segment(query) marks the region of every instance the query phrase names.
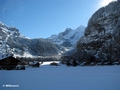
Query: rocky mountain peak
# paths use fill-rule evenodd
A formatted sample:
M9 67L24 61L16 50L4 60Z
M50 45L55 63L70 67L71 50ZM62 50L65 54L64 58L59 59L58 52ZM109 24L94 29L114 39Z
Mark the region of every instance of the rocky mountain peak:
M52 36L47 39L55 44L60 45L66 47L73 47L77 42L80 37L84 35L85 26L84 28L84 26L80 26L76 29L66 28L65 31L62 32L57 35L52 35Z

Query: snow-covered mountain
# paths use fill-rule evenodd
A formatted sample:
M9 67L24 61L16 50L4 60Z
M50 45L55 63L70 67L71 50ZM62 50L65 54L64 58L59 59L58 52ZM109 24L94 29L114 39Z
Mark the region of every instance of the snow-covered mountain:
M85 27L81 25L81 26L78 27L78 28L74 30L70 28L66 28L65 31L62 32L57 35L51 35L51 37L47 38L49 40L55 44L60 45L66 47L71 47L75 46L75 45L79 39L79 38L83 36L84 34Z
M84 33L85 28L84 26L80 26L76 29L75 30L68 28L63 32L62 32L57 35L53 35L50 37L46 39L41 38L35 39L31 39L26 37L19 32L19 30L14 27L9 27L6 25L0 22L0 48L1 52L0 50L1 55L8 53L14 53L12 54L19 56L17 55L24 56L32 56L37 55L35 56L46 55L59 55L66 52L72 48L75 47L76 43L80 37L82 37Z
M84 36L80 38L79 42L78 43L76 49L77 47L77 53L75 54L77 58L77 59L82 60L90 60L90 57L91 55L95 57L97 59L95 60L100 60L105 61L103 60L108 60L112 62L112 61L116 61L120 60L120 3L119 1L116 1L112 2L107 6L101 8L93 14L88 23L88 25L86 29L85 30Z
M0 54L1 52L0 56L1 55L8 53L12 53L16 55L26 56L30 56L37 55L37 56L44 55L56 55L60 54L60 50L56 47L57 46L53 44L45 39L40 38L38 39L30 39L22 35L19 31L19 30L14 27L9 27L4 24L0 22Z

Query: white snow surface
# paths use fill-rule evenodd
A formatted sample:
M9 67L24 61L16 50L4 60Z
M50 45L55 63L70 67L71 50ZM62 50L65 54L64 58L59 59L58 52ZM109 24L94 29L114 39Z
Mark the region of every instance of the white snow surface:
M51 62L44 62L44 64L39 67L41 68L35 68L27 67L26 70L12 70L8 71L4 70L0 70L0 90L120 90L120 66L82 66L72 67L68 67L64 65L59 64L59 66L50 66L49 63ZM6 87L6 85L13 85L17 87Z

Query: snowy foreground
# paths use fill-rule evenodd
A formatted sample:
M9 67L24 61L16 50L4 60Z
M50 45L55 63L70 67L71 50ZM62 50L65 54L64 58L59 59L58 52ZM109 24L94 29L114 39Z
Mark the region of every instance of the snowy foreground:
M83 66L73 67L69 67L62 65L58 66L54 66L46 65L45 63L39 68L35 68L27 67L26 70L14 70L8 71L4 70L0 70L0 90L120 90L120 66Z

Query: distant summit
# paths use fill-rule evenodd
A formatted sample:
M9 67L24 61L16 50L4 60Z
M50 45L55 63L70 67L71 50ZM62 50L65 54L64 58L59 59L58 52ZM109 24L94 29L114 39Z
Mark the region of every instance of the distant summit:
M80 26L76 29L74 29L74 30L70 28L66 28L65 31L62 32L57 35L51 35L51 37L47 38L47 39L55 44L60 45L66 47L74 47L79 39L79 38L83 36L84 34L85 27L81 25L82 26Z

